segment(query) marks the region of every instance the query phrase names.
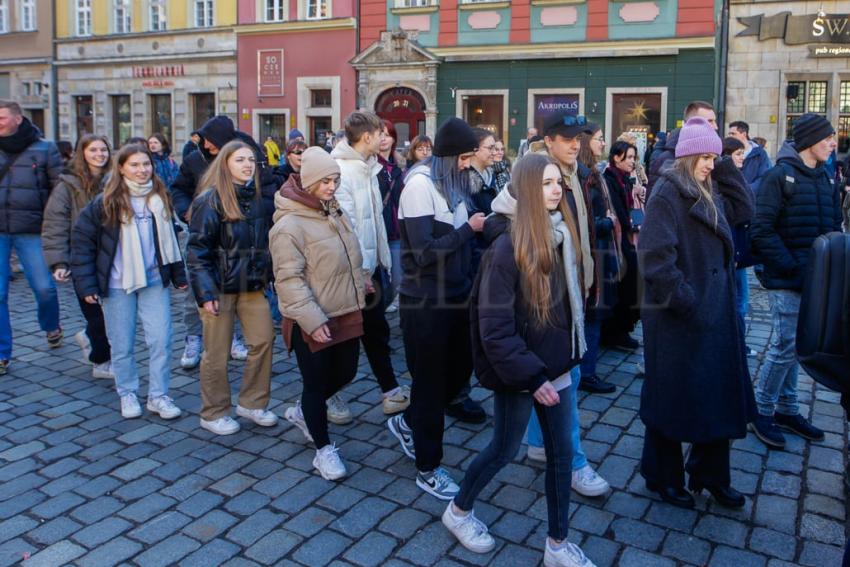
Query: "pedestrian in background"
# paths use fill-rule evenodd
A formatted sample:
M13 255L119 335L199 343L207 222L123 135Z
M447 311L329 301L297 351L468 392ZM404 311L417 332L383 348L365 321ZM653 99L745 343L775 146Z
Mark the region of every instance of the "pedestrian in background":
M169 189L176 178L179 171L179 167L174 160L170 157L171 151L170 145L166 137L159 133L155 133L148 138L147 143L154 160L155 173Z
M431 156L433 149L433 144L430 138L425 135L419 135L414 138L407 150L407 161L406 166L408 172L412 169L414 165Z
M403 173L406 162L397 150L397 133L393 124L387 120L383 120L384 129L378 156L378 161L382 168L378 175L379 186L383 204L383 219L386 229L391 258L390 283L389 293L391 302L387 307L387 312L396 312L398 307L397 292L401 279L400 252L401 248L400 231L398 216L398 209L400 197L404 186Z
M278 165L280 161L280 149L277 144L271 136L267 136L267 137L264 143L264 147L268 164L273 167Z
M285 182L292 173L300 174L302 156L307 148L307 144L299 139L290 143L286 147L282 165L278 165L275 169L275 173Z

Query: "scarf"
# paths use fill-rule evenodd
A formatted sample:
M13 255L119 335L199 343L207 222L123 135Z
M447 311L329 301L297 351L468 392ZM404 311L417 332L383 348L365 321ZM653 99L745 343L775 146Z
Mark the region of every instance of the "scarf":
M579 279L578 270L574 246L572 242L570 232L560 212L550 213L550 220L553 231L553 244L561 247L563 263L565 271L568 296L572 319L572 326L571 355L581 357L587 349L584 326L584 297ZM578 343L578 353L574 350Z
M147 278L139 229L132 216L121 223L120 240L122 255L122 286L126 293L132 293L147 286ZM164 266L182 261L179 244L170 218L167 217L164 203L158 195L154 195L147 200L146 206L152 215L156 226L157 245ZM131 197L145 197L149 195L154 187L152 179L141 185L125 178L124 182L128 189Z
M594 264L591 249L588 210L583 190L579 182L577 171L577 165L573 167L571 171L562 165L561 170L564 181L573 194L576 207L577 217L576 222L579 233L582 256L582 264L581 268L583 293L587 295L592 287L594 279Z
M25 117L24 117L16 132L8 136L0 136L0 151L9 154L20 154L30 146L41 138L41 131L35 126Z

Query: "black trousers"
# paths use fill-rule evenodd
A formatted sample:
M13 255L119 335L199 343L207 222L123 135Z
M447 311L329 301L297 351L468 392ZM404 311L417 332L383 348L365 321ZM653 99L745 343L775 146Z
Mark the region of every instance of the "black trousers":
M401 294L399 308L406 358L412 379L411 404L405 412L404 419L413 432L417 469L424 472L433 470L439 466L443 455L444 412L446 406L469 380L473 366L472 359L467 298L432 300L414 298Z
M641 290L639 289L641 280L638 273L639 266L635 249L630 244L627 249L624 244L623 252L626 262L626 273L624 279L617 284L617 302L612 307L611 316L603 321L601 335L602 343L614 342L624 335L633 332L636 325L640 318L640 304Z
M89 361L95 364L101 364L111 360L111 348L106 333L105 325L102 308L100 304L89 304L83 298L76 296L82 313L87 322L85 332L91 344L91 352L89 356Z
M361 338L362 344L371 368L383 393L389 392L399 386L391 362L391 349L389 345L390 335L390 328L385 315L389 291L384 288L385 280L381 273L383 269L379 267L375 272L372 279L376 291L365 296L366 307L362 310L364 334Z
M694 443L686 465L683 460L682 447L681 442L666 438L657 430L646 428L641 464L641 474L647 480L665 486L685 488L684 474L686 470L690 477L699 479L703 484L725 486L729 486L731 481L730 472L730 444L728 440L722 440L709 443Z
M356 373L359 357L359 339L352 339L313 353L301 335L301 329L295 324L292 333L292 342L303 383L301 405L305 421L317 448L322 448L330 443L327 418L326 400L336 393L353 379Z

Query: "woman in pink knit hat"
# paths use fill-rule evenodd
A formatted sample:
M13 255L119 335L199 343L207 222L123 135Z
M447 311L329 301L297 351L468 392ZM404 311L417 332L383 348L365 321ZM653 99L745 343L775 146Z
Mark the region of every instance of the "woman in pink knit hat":
M745 437L747 424L755 415L755 403L736 308L734 251L731 227L752 216L753 202L745 181L731 160L716 161L722 150L722 142L715 131L703 118L693 117L683 126L676 149L674 165L660 176L648 204L641 238L640 261L646 290L642 309L646 370L641 398L640 415L647 429L640 468L648 489L669 503L686 509L694 506L694 497L685 490L685 472L689 474L688 488L696 495L706 488L718 504L736 509L745 505L745 497L731 487L729 466L730 440ZM693 444L686 465L683 460L682 443Z

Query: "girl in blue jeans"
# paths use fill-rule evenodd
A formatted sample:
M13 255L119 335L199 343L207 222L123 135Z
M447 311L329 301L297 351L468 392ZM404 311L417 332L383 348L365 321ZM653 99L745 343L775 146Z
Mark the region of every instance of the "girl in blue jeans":
M482 385L494 391L494 434L491 443L472 462L458 492L443 514L442 522L466 549L482 554L491 551L496 545L487 528L473 513L474 501L491 479L517 454L532 408L540 421L547 461L545 479L549 534L545 543L544 566L588 567L593 565L579 547L567 541L572 453L570 423L574 418L568 392L572 380L570 369L577 366L585 347L583 328L583 296L578 274L581 252L575 223L564 198L559 167L546 155L528 154L516 163L511 184L493 200L494 215L487 219L484 234L492 243L484 256L470 300L470 313L475 371Z
M85 207L72 233L71 250L71 271L77 293L89 304L102 303L107 335L112 351L112 364L123 418L136 418L142 413L137 397L139 378L134 356L137 318L141 320L150 352L147 409L165 419L177 418L182 412L168 395L172 336L169 284L184 290L187 286L186 274L175 231L169 195L164 185L153 173L153 164L150 153L144 146L131 144L123 147L115 157L110 178L101 194Z

